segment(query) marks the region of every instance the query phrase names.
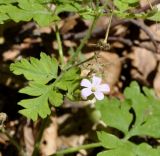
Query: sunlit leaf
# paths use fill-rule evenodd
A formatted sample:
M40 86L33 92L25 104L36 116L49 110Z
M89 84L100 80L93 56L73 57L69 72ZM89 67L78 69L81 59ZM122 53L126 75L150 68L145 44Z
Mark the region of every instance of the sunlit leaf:
M160 148L154 148L146 143L145 142L138 145L130 140L129 139L134 136L135 137L151 137L155 139L160 138L160 130L159 132L160 126L160 99L156 98L156 97L153 91L143 86L143 91L136 82L132 82L129 87L126 88L124 92L125 98L124 100L112 99L105 98L104 100L96 102L96 107L100 110L102 118L101 118L104 123L108 126L119 130L124 133L124 137L120 138L114 134L110 134L109 132L98 132L98 138L104 147L108 149L108 150L99 153L98 156L155 156L159 156Z
M44 53L41 53L41 57L39 61L38 59L31 57L29 60L23 59L21 61L17 61L16 63L11 64L10 69L14 74L19 75L23 74L26 78L26 79L31 80L35 80L36 82L45 84L49 82L51 80L57 77L58 65L58 64L55 58L51 58Z

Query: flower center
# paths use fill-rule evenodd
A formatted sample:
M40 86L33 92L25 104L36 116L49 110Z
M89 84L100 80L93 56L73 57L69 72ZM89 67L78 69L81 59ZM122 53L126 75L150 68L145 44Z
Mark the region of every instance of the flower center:
M96 92L96 87L93 86L91 89L92 92Z

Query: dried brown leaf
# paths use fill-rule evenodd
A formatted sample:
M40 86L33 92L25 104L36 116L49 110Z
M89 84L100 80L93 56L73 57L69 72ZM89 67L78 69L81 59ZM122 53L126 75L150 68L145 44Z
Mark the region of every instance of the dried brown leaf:
M160 64L159 64L157 72L155 78L154 77L153 87L155 91L157 96L160 97Z
M49 127L46 128L43 134L43 136L41 142L40 148L41 154L43 156L47 156L52 154L56 152L57 148L57 134L58 136L57 131L58 130L57 123L57 119L55 117L51 117L51 122L49 126Z
M32 155L32 154L34 147L34 140L32 128L26 125L25 125L23 129L24 140L26 153L28 156Z
M134 66L141 74L146 79L151 72L155 69L156 65L157 64L156 59L153 53L150 51L144 48L136 47L131 48L133 49L133 52L129 55L131 56L129 56L132 61L133 68Z

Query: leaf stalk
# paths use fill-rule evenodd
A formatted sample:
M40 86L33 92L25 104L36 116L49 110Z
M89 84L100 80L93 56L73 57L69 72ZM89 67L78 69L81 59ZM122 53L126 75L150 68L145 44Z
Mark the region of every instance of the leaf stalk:
M58 45L58 49L60 60L60 62L63 68L64 65L64 57L63 52L62 43L59 31L57 24L55 24L56 33L56 37Z
M95 143L94 143L83 145L76 147L69 148L61 151L59 151L56 153L52 155L49 156L62 156L66 154L73 153L83 149L87 150L88 149L99 147L100 147L103 145L99 142Z

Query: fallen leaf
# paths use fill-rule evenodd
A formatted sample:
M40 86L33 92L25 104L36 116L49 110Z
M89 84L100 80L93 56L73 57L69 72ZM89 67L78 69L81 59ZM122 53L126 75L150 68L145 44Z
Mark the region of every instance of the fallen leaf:
M72 47L76 47L77 45L74 41L68 40L64 40L63 42L65 46L71 48Z
M133 47L132 50L133 50L131 54L130 53L129 57L132 61L133 68L134 66L138 71L139 72L142 74L145 79L147 79L148 75L155 69L157 62L155 57L153 53L150 51L144 48L137 47Z
M157 96L160 97L160 63L158 66L158 69L155 77L153 83L153 87Z
M62 28L61 29L61 34L66 34L67 33L75 27L77 23L76 19L79 17L76 15L73 16L69 17L65 19L64 19Z
M149 29L152 34L152 36L153 36L155 40L160 41L160 24L158 23L154 24L153 23L150 27L149 25ZM142 30L140 30L140 39L143 40L149 39L149 36Z
M4 144L4 145L8 144L9 140L9 139L4 133L0 133L0 144Z
M41 156L47 156L55 153L57 149L57 134L58 136L57 132L58 128L57 127L57 122L55 117L51 117L51 122L49 126L49 127L46 128L43 134L43 136L41 142L40 148L41 154Z
M3 55L3 59L4 61L13 60L20 54L20 50L15 49L11 49L9 50L4 52Z
M24 138L25 148L27 156L28 156L32 155L34 148L34 139L33 135L32 128L26 125L23 127L23 132Z

